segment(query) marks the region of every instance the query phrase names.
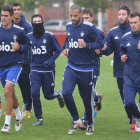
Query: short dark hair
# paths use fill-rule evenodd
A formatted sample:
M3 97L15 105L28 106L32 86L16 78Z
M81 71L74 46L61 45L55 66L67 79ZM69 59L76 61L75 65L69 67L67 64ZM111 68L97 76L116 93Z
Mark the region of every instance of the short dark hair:
M74 11L75 10L79 10L80 14L82 11L81 7L77 4L73 4L70 8L70 10Z
M22 7L20 6L22 5L16 2L12 3L11 5L16 7L18 6Z
M120 6L118 9L118 11L122 10L126 10L128 15L130 15L130 9L126 6Z
M92 16L93 18L93 11L91 9L87 8L86 8L82 10L83 14L89 14L91 18Z
M2 7L2 11L8 11L10 14L11 17L14 13L13 8L11 5L7 5Z
M43 19L42 15L38 14L34 14L31 18L31 22L33 22L33 18L36 17L40 17L42 20L43 23Z
M140 13L139 12L135 12L131 14L130 14L129 18L132 18L138 16L140 19Z

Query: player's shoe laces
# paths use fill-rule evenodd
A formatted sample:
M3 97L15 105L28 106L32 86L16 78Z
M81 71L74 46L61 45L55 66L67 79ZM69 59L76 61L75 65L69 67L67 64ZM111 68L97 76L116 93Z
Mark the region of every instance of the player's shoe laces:
M26 110L26 106L23 102L22 112L20 112L24 115Z
M136 118L134 117L132 117L132 121L130 130L128 131L131 132L136 132L135 128Z
M140 132L140 119L137 119L136 117L136 121L135 128L137 132Z
M77 123L72 122L72 126L71 127L68 131L68 134L74 134L75 133L77 128L80 126L81 126L82 123L80 119Z
M82 124L79 128L83 130L86 130L87 128L87 123L84 119L82 122Z
M12 109L12 113L11 116L14 117L17 115L15 113Z
M35 126L38 126L43 124L43 120L38 120L33 124L31 125Z
M62 91L60 90L58 90L54 92L57 92L58 97L57 97L59 104L60 107L63 108L65 104L64 99L62 93Z
M103 96L102 94L99 94L99 99L97 103L96 104L96 109L98 112L101 108L101 103Z
M94 126L92 125L88 125L87 128L86 135L92 135L94 132Z
M20 131L20 130L22 126L22 118L18 120L17 119L15 125L15 129L16 131Z
M31 115L31 113L28 109L28 111L26 111L25 110L24 119L30 119Z
M6 124L4 124L3 128L1 130L2 133L9 133L10 131L10 126Z

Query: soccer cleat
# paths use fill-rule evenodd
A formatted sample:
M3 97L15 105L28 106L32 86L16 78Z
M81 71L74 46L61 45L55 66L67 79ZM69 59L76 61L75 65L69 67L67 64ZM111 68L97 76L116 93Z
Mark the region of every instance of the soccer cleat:
M82 123L82 124L79 128L83 130L86 130L87 128L87 123L84 119Z
M10 131L10 126L6 124L4 124L3 128L1 130L2 133L9 133Z
M94 110L94 118L97 114L97 111L95 107Z
M21 112L23 115L24 116L26 110L26 106L23 102L22 112Z
M38 126L43 124L43 120L38 120L33 124L31 125L35 126Z
M64 99L62 93L62 91L60 90L58 90L54 92L57 92L58 97L57 97L59 104L60 107L63 108L65 104Z
M12 109L12 113L11 116L14 117L17 115L15 113Z
M0 118L2 114L1 104L0 102Z
M68 134L74 134L75 133L77 128L80 126L81 126L82 123L80 119L77 123L75 123L73 122L71 127L68 132Z
M31 112L29 111L25 111L24 118L25 119L30 119L31 115Z
M22 119L18 119L20 120L16 120L15 126L15 130L17 131L21 131L20 130L22 126Z
M94 126L92 125L88 125L87 128L86 135L92 135L94 132Z
M96 110L99 111L100 111L101 107L101 103L103 96L102 94L99 94L99 99L97 103L96 104Z
M130 130L128 131L131 132L136 132L135 128L136 118L134 117L132 117L132 121Z
M136 117L136 122L135 126L136 132L140 132L140 119L137 119Z

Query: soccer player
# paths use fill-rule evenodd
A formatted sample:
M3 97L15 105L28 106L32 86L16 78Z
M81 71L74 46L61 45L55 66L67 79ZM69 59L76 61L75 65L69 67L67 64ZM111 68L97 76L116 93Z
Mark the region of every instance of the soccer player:
M32 101L30 89L31 88L30 85L29 75L30 73L31 54L31 50L30 50L25 54L24 59L24 63L22 71L18 81L18 84L20 88L22 94L23 100L23 104L22 113L24 114L24 118L27 119L31 118L30 117L32 105ZM19 3L15 2L12 4L14 12L14 16L13 23L21 27L23 27L27 35L30 32L32 32L32 27L30 23L25 19L24 15L22 15L22 11L21 6ZM13 115L14 117L14 112Z
M123 37L120 45L120 49L121 61L126 63L124 71L124 99L125 99L124 103L127 110L135 117L136 117L136 121L135 128L137 132L140 132L140 112L135 102L135 99L137 92L140 94L140 13L136 12L130 15L129 20L131 28L132 31L126 33Z
M87 122L88 125L86 135L90 135L94 133L94 118L93 120L94 105L93 86L93 63L95 60L95 56L94 49L99 49L103 47L103 43L101 37L98 35L96 27L93 24L83 20L82 17L82 11L80 6L76 4L75 4L70 7L70 17L72 22L69 22L66 26L67 34L67 38L64 44L64 48L63 52L65 56L68 56L68 60L67 65L64 72L62 84L62 92L67 108L71 115L73 120L73 123L71 127L68 131L68 134L72 134L76 132L76 128L77 128L81 125L81 121L79 118L78 112L73 98L72 94L77 83L79 91L79 92L84 104L86 110Z
M53 34L53 33L46 31L45 30L43 24L43 19L41 15L37 14L36 14L32 16L31 20L33 28L33 32L29 33L28 36L29 37L32 48L32 54L33 52L31 67L30 82L31 80L31 91L35 116L37 120L33 125L34 126L43 125L42 110L40 98L40 88L42 85L42 89L44 96L44 98L50 100L57 98L59 102L60 107L63 108L65 104L64 101L61 91L55 91L54 93L55 82L54 84L55 74L55 61L60 54L62 49L61 48L57 40Z
M14 88L17 82L19 77L22 70L23 56L30 48L30 43L28 38L24 30L20 27L12 23L13 15L13 7L9 5L7 5L3 7L1 13L1 19L2 23L0 27L0 75L1 83L4 89L5 103L5 108L6 112L5 117L5 122L3 127L1 130L2 133L7 133L10 131L11 117L12 110L13 108L16 115L16 119L15 130L18 131L21 129L22 123L21 124L22 116L19 107L18 99L17 98L15 94L15 90Z
M94 108L94 118L95 117L97 113L97 109L99 111L101 108L101 101L103 96L102 94L98 94L96 90L96 85L99 74L100 66L100 59L98 54L95 54L95 58L96 57L93 65L94 69L93 74L93 78L94 94L94 100L95 104L94 107L96 106L96 108ZM82 16L82 17L84 20L89 22L92 23L94 16L93 18L93 13L91 9L86 9L88 8L82 10L83 15ZM82 117L82 119L83 121L81 126L79 128L83 130L85 130L87 127L87 121L86 112L83 119ZM103 40L105 36L103 32L102 30L101 32L101 30L97 28L98 32L102 39Z
M123 105L124 105L124 100L123 89L123 81L124 69L124 65L121 61L120 55L120 51L119 48L122 37L124 34L131 30L130 25L128 19L129 19L130 11L128 7L126 6L121 6L118 10L118 19L119 23L117 27L112 28L108 33L104 40L104 42L107 42L107 49L104 51L102 52L106 55L109 55L113 53L114 51L113 65L113 69L114 77L118 78L117 79L117 82L120 95ZM132 116L129 112L125 106L124 106L126 111L129 121L130 125L131 123L132 125L129 131L130 132L136 132L135 129L135 118L132 118Z

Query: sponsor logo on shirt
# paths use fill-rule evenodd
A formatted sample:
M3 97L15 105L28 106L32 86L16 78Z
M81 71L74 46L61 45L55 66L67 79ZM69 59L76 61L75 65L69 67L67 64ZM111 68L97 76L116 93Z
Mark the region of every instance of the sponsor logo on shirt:
M69 48L84 48L80 46L79 46L77 41L73 41L73 39L70 40L70 42L68 38L69 44Z
M40 48L37 48L35 45L32 49L32 51L33 55L42 54L46 54L47 53L46 46L40 46Z
M114 39L119 39L117 35Z
M85 36L84 35L84 32L83 31L80 33L81 37Z
M127 46L131 46L129 42L127 45Z
M14 34L13 39L16 40L17 38L16 34L15 36Z
M9 43L12 45L6 44L5 45L3 41L0 46L0 51L4 51L8 52L9 51L14 52L14 49L13 51L12 46L13 42Z
M44 39L43 41L44 45L46 43L46 39Z

